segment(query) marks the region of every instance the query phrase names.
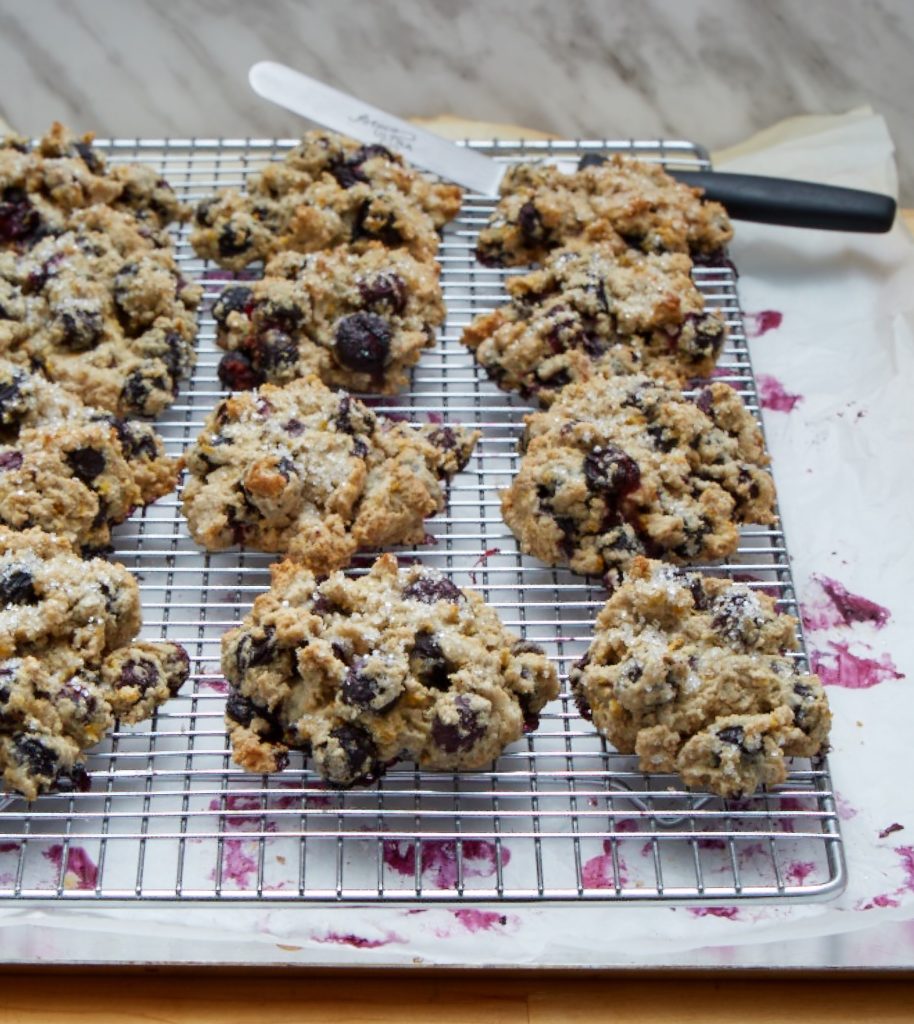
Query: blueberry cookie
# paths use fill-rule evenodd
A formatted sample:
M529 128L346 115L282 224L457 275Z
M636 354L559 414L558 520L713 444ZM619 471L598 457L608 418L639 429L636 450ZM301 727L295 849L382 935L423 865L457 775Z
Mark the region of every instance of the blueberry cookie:
M743 585L690 572L639 557L596 619L594 639L586 655L570 672L570 682L581 711L621 753L638 753L641 771L678 772L686 784L727 797L747 796L760 786L781 783L787 776L786 756L811 757L826 751L831 715L819 677L800 671L788 653L797 649L794 618L777 613L774 598Z
M0 528L0 766L4 787L32 799L49 790L68 792L87 789L89 780L82 762L84 752L100 741L118 718L130 724L150 716L162 702L177 693L189 673L187 653L177 644L134 640L140 626L139 592L135 580L123 566L98 559L83 561L64 539L35 529L17 532Z
M481 263L491 266L513 266L542 261L550 251L577 239L629 246L649 253L680 252L711 258L720 254L732 236L732 229L723 205L701 199L701 191L675 181L659 166L616 155L606 159L595 154L582 159L578 171L570 175L547 164L519 164L509 167L500 186L501 197L487 225L479 233L476 256Z
M155 246L138 228L136 220L122 212L98 205L72 214L67 231L41 239L25 252L0 251L0 355L36 369L94 405L120 415L155 415L174 401L179 382L189 375L195 361L196 309L203 291L182 278L170 249Z
M105 411L85 406L73 395L36 374L0 358L0 523L18 530L34 526L62 536L84 551L97 551L109 547L110 527L124 521L137 506L149 504L177 487L177 461L165 455L163 443L150 425L136 421L122 421Z
M355 399L327 388L314 376L280 387L270 385L224 399L208 417L199 439L184 454L189 475L183 491L183 508L192 537L208 550L221 550L238 543L268 552L285 552L318 573L347 566L357 550L424 541L424 519L442 510L444 503L443 484L465 466L479 434L458 427L427 425L417 428L379 416Z
M537 399L540 405L549 406L559 389L574 381L589 379L596 372L623 374L639 372L674 381L710 375L727 331L720 312L704 310L704 300L690 279L691 259L682 253L645 254L604 243L580 244L552 252L542 269L506 280L511 302L476 318L464 330L462 340L498 387Z
M523 455L517 476L502 496L503 516L525 551L552 565L568 565L575 573L616 575L639 553L685 564L732 555L739 543L739 523L774 523L775 492L760 428L732 387L715 382L689 398L673 387L640 375L596 377L564 388L549 410L528 415L520 449Z
M475 592L459 588L444 576L417 565L399 572L395 557L382 555L367 574L352 580L338 571L320 583L310 571L288 561L273 567L273 588L256 599L251 614L222 640L222 667L230 686L225 715L235 761L250 772L273 772L284 767L289 749L309 753L316 771L333 786L346 787L375 780L400 757L416 761L421 768L451 771L484 769L525 732L536 727L541 709L559 693L556 672L539 647L507 633L494 611Z
M404 249L389 250L377 244L357 253L347 246L310 254L284 253L269 261L263 279L249 285L235 284L226 289L214 305L219 345L228 350L219 367L220 380L232 390L243 390L266 382L281 384L314 373L328 384L354 390L391 394L406 387L409 369L417 362L423 349L434 345L436 328L443 322L445 313L439 281L438 263L417 261Z
M103 157L92 145L93 136L89 134L77 139L59 123L54 123L48 133L33 148L25 138L12 135L0 140L0 250L9 248L24 251L46 236L61 234L71 229L71 217L77 211L99 205L122 211L145 236L163 239L162 229L173 221L184 219L190 213L177 199L169 184L152 168L131 163L108 168Z
M225 189L198 204L191 242L198 254L234 271L284 251L308 252L343 244L359 246L375 241L392 248L406 248L419 259L432 259L438 247L438 231L459 212L462 193L457 186L431 181L406 165L401 158L379 145L364 145L334 133L312 131L284 159L247 178L245 193Z

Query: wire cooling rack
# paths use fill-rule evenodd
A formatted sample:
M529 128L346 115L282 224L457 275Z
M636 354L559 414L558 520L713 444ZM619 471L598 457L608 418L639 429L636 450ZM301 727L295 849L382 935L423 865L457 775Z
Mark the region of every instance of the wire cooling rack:
M642 774L635 759L610 750L577 713L567 687L567 671L588 646L592 620L607 596L600 584L521 556L500 515L498 492L517 470L516 442L527 406L488 383L459 342L462 324L503 300L505 272L481 267L472 258L474 240L492 201L469 195L458 220L446 230L440 256L448 318L437 349L424 353L410 392L372 405L417 421L438 420L476 425L483 436L467 469L453 483L446 513L428 522L428 544L399 554L446 570L458 584L478 589L511 629L541 643L561 672L562 694L543 714L539 730L509 748L488 771L437 775L399 764L374 788L343 792L328 791L300 759L273 777L248 776L232 765L223 728L224 683L219 670L219 640L268 584L269 556L236 550L207 556L189 538L176 495L160 501L115 530L116 555L140 580L147 637L180 641L192 656L192 680L149 723L115 732L88 759L93 788L87 793L0 804L0 896L8 899L340 901L698 901L819 898L838 892L844 884L844 862L830 777L825 761L794 761L788 782L741 801L727 801L684 789L676 776ZM111 160L152 163L190 203L221 187L242 187L246 173L282 156L295 141L198 140L112 140L99 143ZM184 227L175 235L184 274L205 284L196 375L158 425L175 455L196 437L206 414L221 396L211 304L231 275L194 257ZM707 154L690 143L605 141L551 143L473 142L469 145L503 160L537 157L577 159L585 151L623 152L683 168L708 167ZM779 529L747 528L734 561L711 569L776 595L783 611L797 612L784 535ZM732 268L696 268L696 280L708 303L724 310L731 334L717 370L757 414L757 398Z

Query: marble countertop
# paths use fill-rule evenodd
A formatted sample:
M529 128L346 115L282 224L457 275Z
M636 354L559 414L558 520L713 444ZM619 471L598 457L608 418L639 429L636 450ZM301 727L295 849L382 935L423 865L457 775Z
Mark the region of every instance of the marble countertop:
M103 136L294 135L302 122L256 97L247 87L246 70L255 60L278 59L403 116L450 113L480 120L513 122L567 136L686 137L714 148L730 145L784 117L806 113L838 113L867 102L886 117L897 146L903 203L914 204L914 93L910 69L914 43L914 5L905 0L806 0L802 5L782 0L699 0L620 2L616 0L347 0L263 0L254 4L237 0L98 0L78 4L68 0L0 0L0 115L25 134L40 134L54 118Z

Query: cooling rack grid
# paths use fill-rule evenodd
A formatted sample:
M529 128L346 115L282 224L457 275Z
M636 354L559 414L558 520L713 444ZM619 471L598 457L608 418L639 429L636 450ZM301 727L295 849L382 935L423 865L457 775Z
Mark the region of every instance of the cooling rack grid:
M458 340L464 323L503 300L506 271L483 268L472 259L473 243L493 201L469 195L458 220L447 228L439 257L448 316L436 349L424 353L409 392L371 404L412 419L474 424L483 436L468 467L452 484L446 513L428 522L428 544L397 553L443 569L459 584L477 588L511 629L541 643L561 673L562 694L544 713L538 730L507 750L489 770L456 775L421 772L401 763L374 788L339 793L325 788L298 758L279 776L244 775L229 759L222 718L226 687L219 670L219 640L268 584L269 556L240 550L206 555L191 541L181 516L179 495L161 500L115 530L115 557L140 577L146 637L180 641L192 656L192 680L148 723L115 732L88 759L93 786L89 793L0 804L0 898L7 900L477 902L539 901L676 902L815 899L833 895L845 885L844 859L827 762L796 760L786 783L737 802L686 790L675 776L643 774L634 759L607 748L577 712L567 687L567 670L586 650L593 618L607 596L598 583L522 556L500 515L498 493L517 470L516 442L527 407L486 380ZM296 140L118 139L98 142L111 161L153 164L190 203L222 187L242 186L246 174L283 155ZM234 276L194 256L185 226L175 233L183 273L205 284L197 370L159 426L170 452L177 455L194 438L220 396L211 302ZM576 158L588 151L621 152L685 169L710 166L705 152L688 142L594 140L554 142L468 142L497 159ZM778 528L745 528L734 560L708 569L776 595L783 611L798 612L784 535ZM708 303L723 310L731 330L718 372L759 413L733 267L696 268L695 278Z

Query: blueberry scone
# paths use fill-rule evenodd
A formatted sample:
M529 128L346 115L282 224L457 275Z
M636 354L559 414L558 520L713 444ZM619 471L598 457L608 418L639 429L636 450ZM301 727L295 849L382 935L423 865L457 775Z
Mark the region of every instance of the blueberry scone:
M586 655L570 672L570 683L581 711L621 753L638 753L643 772L677 772L687 784L731 798L751 793L759 786L781 783L787 775L786 756L810 757L826 751L831 715L819 677L801 671L789 653L797 649L794 618L777 612L774 598L744 585L636 557L625 579L596 618L594 639Z
M617 575L638 553L682 563L721 558L737 550L740 523L774 523L775 492L760 428L732 387L715 382L688 398L675 388L642 375L600 377L567 386L548 410L528 415L520 446L522 454L518 475L502 496L503 516L524 550L551 565L568 565L575 573Z
M0 528L0 768L4 787L32 799L47 791L71 792L88 788L89 780L83 765L83 754L101 740L117 719L132 724L150 716L161 703L177 693L189 674L189 659L181 645L134 640L141 624L138 586L125 567L98 559L82 560L64 539L33 528L20 532Z
M451 771L483 769L525 731L536 727L541 709L558 694L557 673L540 648L505 631L497 615L476 592L456 587L448 578L418 565L399 571L395 557L382 555L367 574L352 580L338 571L320 583L311 572L289 561L273 567L273 588L256 599L251 614L222 640L222 669L231 686L225 713L235 761L250 772L273 772L285 766L288 750L301 750L311 755L316 771L333 786L347 787L376 780L390 764L402 758L414 760L422 768Z
M101 205L79 210L69 216L66 230L43 237L23 252L0 250L0 355L41 371L91 404L121 415L155 415L173 402L180 381L189 375L195 360L196 309L203 291L183 278L169 247L156 245L133 215Z
M492 266L513 266L542 261L550 251L576 240L606 242L615 246L627 246L647 252L680 252L713 257L721 252L733 235L727 212L719 203L703 200L701 191L675 181L659 166L616 155L606 158L593 154L582 159L579 169L571 175L547 164L519 164L509 167L500 185L501 197L487 225L480 230L476 254L481 263Z
M403 159L379 145L364 145L334 133L312 130L284 159L247 178L245 193L225 189L197 206L191 242L198 254L234 271L284 251L309 252L342 244L362 245L376 241L392 248L406 248L420 260L433 257L438 247L438 231L459 212L462 193L457 186L432 181L406 165Z
M691 259L683 253L645 254L606 243L578 244L551 253L542 269L506 280L511 302L476 318L465 328L462 339L491 379L501 388L537 399L541 406L548 406L562 387L600 372L619 374L642 372L667 380L680 381L710 375L726 335L726 325L719 311L705 311L703 298L690 279Z
M83 551L96 551L108 548L111 526L123 522L139 506L149 504L177 487L178 462L165 454L162 440L148 423L121 420L105 411L84 405L78 398L39 375L0 358L0 524L16 529L35 527L58 534Z
M281 384L314 373L329 385L387 394L401 390L407 383L409 369L417 362L423 349L434 345L436 329L445 319L437 263L416 261L405 249L390 250L373 244L360 253L346 246L311 254L283 253L268 262L263 279L248 285L235 284L226 289L214 305L218 343L228 351L219 365L220 380L235 391L265 383Z
M154 168L135 164L108 167L102 154L93 147L91 133L76 139L64 126L55 122L48 133L33 147L22 137L11 135L0 140L0 251L9 248L24 251L48 235L56 235L70 231L73 213L94 206L108 207L124 213L146 237L164 240L161 230L171 222L184 219L190 213L177 199L170 186Z
M374 414L359 401L327 388L314 376L280 387L268 385L224 399L208 417L199 439L184 454L189 474L183 491L183 508L192 537L208 550L221 550L238 543L267 552L285 552L318 573L347 566L356 551L425 540L424 519L442 510L444 503L443 483L465 467L479 434L456 426L426 425L418 428Z

